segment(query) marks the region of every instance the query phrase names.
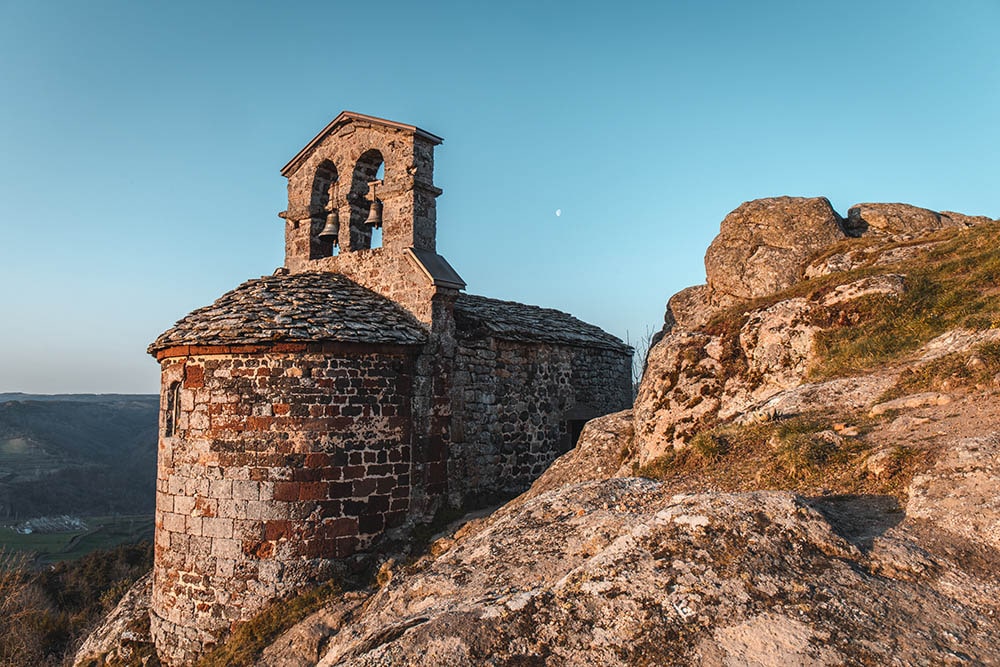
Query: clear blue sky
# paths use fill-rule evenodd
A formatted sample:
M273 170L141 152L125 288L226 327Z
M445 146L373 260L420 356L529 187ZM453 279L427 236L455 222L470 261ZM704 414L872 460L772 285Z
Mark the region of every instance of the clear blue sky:
M1000 55L996 47L1000 1L953 2L502 2L0 2L0 392L156 392L159 367L143 350L175 320L251 277L269 274L283 262L282 222L275 215L287 205L280 167L342 109L413 123L446 138L436 155L439 249L466 279L470 292L559 308L632 339L660 326L665 302L678 289L704 281L703 254L725 214L747 199L777 195L828 196L840 212L861 201L904 201L932 208L1000 217Z

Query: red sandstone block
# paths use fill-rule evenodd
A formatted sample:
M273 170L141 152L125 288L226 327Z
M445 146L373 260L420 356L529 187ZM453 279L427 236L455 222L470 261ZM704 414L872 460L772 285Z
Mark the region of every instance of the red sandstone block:
M272 410L273 414L277 416L281 416L288 415L290 411L290 405L288 404L279 403L272 406Z
M292 537L293 532L292 523L286 520L274 520L265 522L264 527L264 539L271 541Z
M273 499L279 501L285 501L287 502L299 500L300 483L296 482L275 482L274 493Z
M361 465L352 465L344 467L344 479L355 479L362 478L366 475L365 466Z
M272 345L271 349L275 352L303 352L306 348L306 344L300 343L277 343Z
M324 482L300 482L299 500L303 501L314 500L320 500L328 498L329 484Z
M377 534L382 532L384 528L384 517L380 514L361 516L358 521L358 533L372 535Z
M204 369L202 366L192 365L186 365L184 375L184 388L200 388L204 386Z
M387 512L390 508L390 500L388 495L373 495L368 498L367 503L368 511L378 513L382 513Z
M270 429L275 420L271 417L252 416L246 418L245 422L246 424L246 430L259 431L265 431Z
M326 547L321 540L315 538L308 540L299 542L300 553L307 558L317 558L325 556L324 550Z
M299 468L292 471L293 476L293 480L301 482L316 482L322 480L321 470L305 468Z
M358 519L345 517L326 521L320 526L317 532L318 536L324 539L355 535L358 533Z
M324 453L315 452L306 455L304 465L308 468L319 468L329 464L329 456Z
M343 512L342 505L342 501L338 499L339 500L321 500L316 503L321 515L325 518L335 518L341 516Z
M331 466L324 467L319 470L322 480L332 480L334 481L342 479L343 471L340 466L330 465Z
M405 513L409 506L409 501L408 497L404 498L394 498L390 503L390 512L400 512Z

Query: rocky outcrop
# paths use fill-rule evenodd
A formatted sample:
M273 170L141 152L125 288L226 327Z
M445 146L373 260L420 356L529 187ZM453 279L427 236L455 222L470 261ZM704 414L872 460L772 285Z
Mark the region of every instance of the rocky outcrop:
M705 427L755 409L773 397L803 384L814 360L813 343L819 333L836 325L855 300L874 297L893 298L905 291L905 279L897 274L883 274L852 281L806 297L794 297L746 311L739 316L740 329L716 331L686 330L678 325L650 350L643 379L633 406L635 443L632 460L639 466L685 444Z
M861 236L867 234L906 235L918 235L935 231L950 223L950 219L945 219L935 211L901 203L864 203L853 206L849 209L845 227L852 236Z
M150 573L138 580L126 593L102 623L95 628L77 651L72 664L78 667L90 667L98 665L115 665L144 664L154 653L149 628L149 607L152 590L152 574Z
M971 216L950 211L938 212L904 203L864 203L851 206L844 227L848 234L852 236L879 235L901 238L913 238L946 228L966 228L989 222L990 218L983 216Z
M959 655L976 664L991 661L1000 630L989 616L997 586L970 573L982 587L972 596L950 589L945 558L913 547L904 531L883 520L876 528L879 535L865 542L850 521L866 508L837 506L814 508L803 499L789 493L706 494L676 496L660 482L631 478L590 482L557 489L496 513L477 531L439 555L398 573L347 623L331 630L320 666L535 664L544 665L915 664L948 664Z
M697 285L685 289L675 294L669 299L666 312L665 322L667 331L675 326L685 330L693 330L706 326L717 309L710 304L710 291L708 285Z
M1000 433L994 432L975 437L962 438L953 444L931 470L915 478L912 483L908 511L909 516L928 520L945 532L996 550L1000 550Z
M776 197L745 202L722 221L720 232L710 246L705 256L707 279L713 303L726 305L775 293L790 286L801 279L806 264L818 251L846 237L841 228L842 221L826 198Z

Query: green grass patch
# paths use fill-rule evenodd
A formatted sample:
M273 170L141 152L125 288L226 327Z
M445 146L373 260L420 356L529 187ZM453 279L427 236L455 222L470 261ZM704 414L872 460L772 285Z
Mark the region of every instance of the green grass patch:
M739 491L762 489L787 490L808 494L824 489L839 493L901 493L906 484L896 478L876 480L861 473L871 446L861 437L836 435L832 427L835 420L832 415L813 413L747 425L726 424L703 430L693 437L688 447L672 451L634 470L635 475L667 481L679 490L692 491L714 490ZM851 422L861 435L872 428L874 422L867 418Z
M812 371L813 377L831 377L859 373L896 360L937 336L955 328L982 329L1000 327L1000 247L995 241L997 224L985 224L975 228L954 233L954 237L912 259L883 269L906 274L906 290L898 297L860 299L847 305L856 324L828 329L817 334L814 350L820 359Z
M96 551L146 540L152 540L154 520L151 515L132 516L85 517L86 529L71 532L19 534L10 527L0 527L0 548L12 553L25 554L39 563L54 563L70 560L76 560Z

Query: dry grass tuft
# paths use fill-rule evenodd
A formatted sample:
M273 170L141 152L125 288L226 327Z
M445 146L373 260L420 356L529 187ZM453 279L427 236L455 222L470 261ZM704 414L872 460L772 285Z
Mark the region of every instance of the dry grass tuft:
M852 421L860 436L840 436L831 427L839 418L831 414L812 413L747 425L725 424L699 432L685 448L672 451L634 470L635 475L667 481L679 491L695 492L710 491L788 490L807 495L823 493L858 494L890 494L904 500L906 487L916 468L922 464L922 454L900 451L889 475L878 478L865 472L865 463L870 453L870 445L862 436L876 423L866 418Z

